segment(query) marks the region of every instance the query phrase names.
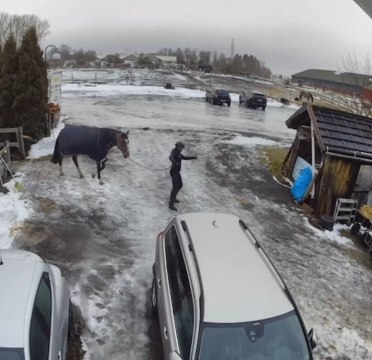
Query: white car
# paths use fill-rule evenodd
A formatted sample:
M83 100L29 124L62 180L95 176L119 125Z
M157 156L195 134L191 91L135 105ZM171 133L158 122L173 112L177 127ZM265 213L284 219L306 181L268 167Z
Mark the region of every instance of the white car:
M70 296L67 284L58 267L45 262L37 255L27 251L10 249L0 251L0 360L65 360L67 356L67 347L70 313Z
M297 307L287 287L258 242L243 221L233 215L210 213L193 213L176 216L157 237L155 261L153 269L154 276L151 297L153 308L157 311L165 359L174 360L306 360L313 360L312 349L316 345L312 330L307 334L304 323Z

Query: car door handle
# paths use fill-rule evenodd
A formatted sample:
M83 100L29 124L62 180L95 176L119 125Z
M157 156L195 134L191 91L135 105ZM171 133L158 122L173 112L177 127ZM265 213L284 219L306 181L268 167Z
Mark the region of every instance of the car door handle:
M163 329L164 336L167 341L168 337L167 329L165 326Z
M157 285L160 290L161 288L161 283L160 279L157 279Z
M61 351L59 351L58 354L58 360L61 360Z

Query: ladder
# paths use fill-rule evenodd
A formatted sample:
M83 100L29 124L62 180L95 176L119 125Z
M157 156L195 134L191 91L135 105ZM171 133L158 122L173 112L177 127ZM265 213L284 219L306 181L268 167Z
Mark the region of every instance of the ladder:
M355 218L356 211L358 208L358 200L354 199L341 198L337 198L333 217L334 221L334 222L341 221L346 221L349 226L352 223Z

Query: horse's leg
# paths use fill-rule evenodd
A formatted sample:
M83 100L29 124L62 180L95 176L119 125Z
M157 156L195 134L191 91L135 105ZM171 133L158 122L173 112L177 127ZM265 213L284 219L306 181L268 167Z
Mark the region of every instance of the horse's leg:
M99 182L100 186L101 184L102 186L103 182L101 179L101 171L104 169L105 165L104 167L104 162L100 163L102 162L97 161L97 175Z
M63 176L64 174L62 168L62 164L63 158L61 155L60 158L58 160L59 168L60 172L60 176Z
M79 167L77 160L77 156L75 155L73 156L72 157L73 161L78 171L80 178L84 178L84 176Z

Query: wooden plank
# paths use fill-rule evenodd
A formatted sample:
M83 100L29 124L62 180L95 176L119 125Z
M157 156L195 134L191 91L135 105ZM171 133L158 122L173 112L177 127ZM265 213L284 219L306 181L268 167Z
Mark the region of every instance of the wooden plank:
M0 151L0 155L3 156L1 155L7 152L9 152L10 149L9 144L6 144L5 147L3 147Z
M292 145L292 150L290 156L288 160L288 164L287 171L285 175L288 177L291 177L298 154L299 147L300 145L300 141L296 134L296 136Z
M8 143L6 143L6 145L1 149L0 150L0 154L1 158L0 161L1 165L5 165L3 164L3 160L5 162L7 166L3 166L0 168L4 171L3 175L2 173L0 173L0 177L4 175L6 175L7 169L8 166L10 168L11 163L10 152L10 147Z
M353 216L348 216L344 215L346 216L337 216L335 220L335 221L344 220L350 221L352 217L353 218L355 217Z
M23 129L22 127L18 127L16 128L0 128L0 134L10 134L14 133L16 136L17 141L16 142L12 141L13 142L8 141L11 148L12 147L16 147L20 151L24 158L26 154L25 152L25 148L23 138Z
M338 198L338 201L341 203L346 203L357 204L357 200L348 198Z
M14 133L12 132L16 133L18 130L18 128L0 128L0 133Z

